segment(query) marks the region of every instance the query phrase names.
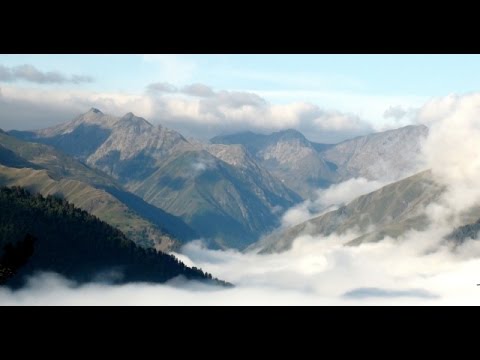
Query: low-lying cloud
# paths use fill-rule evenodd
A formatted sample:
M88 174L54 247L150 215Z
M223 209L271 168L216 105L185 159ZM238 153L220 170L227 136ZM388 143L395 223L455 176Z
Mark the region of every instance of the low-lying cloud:
M4 130L26 130L39 129L70 121L80 114L85 112L93 106L113 115L124 114L131 111L140 116L149 111L149 100L141 96L135 96L123 94L90 92L82 90L68 91L52 90L7 86L2 86L0 96L0 127Z
M26 64L10 67L0 65L0 81L7 82L13 82L21 80L41 84L63 84L68 83L77 84L93 82L93 78L86 75L79 75L75 74L69 76L57 71L49 71L45 72L38 69L32 65Z
M439 203L429 209L437 219L441 219L445 222L455 225L462 224L462 214L471 207L480 205L480 153L478 145L480 141L480 121L479 123L480 94L470 94L462 96L451 95L430 101L421 109L417 120L429 126L429 135L422 149L423 160L431 170L435 179L446 186L447 190Z
M187 264L197 266L235 284L235 288L223 288L177 279L163 285L139 283L118 286L99 283L79 286L54 274L41 274L31 280L25 288L15 291L0 287L0 305L412 305L473 304L477 303L480 259L470 259L460 250L455 253L448 246L432 240L431 234L411 233L400 242L387 239L380 243L363 245L359 247L345 247L341 245L349 238L334 236L325 238L304 236L298 239L291 250L282 254L262 255L233 251L207 250L199 242L188 244L179 256ZM480 251L479 242L471 241L469 245ZM433 244L436 251L431 251Z
M286 211L282 218L282 228L293 226L323 214L329 211L333 211L339 206L347 204L351 201L359 196L375 191L388 184L388 182L373 180L369 180L361 177L350 179L338 184L332 184L329 188L317 190L316 195L313 199L308 199Z

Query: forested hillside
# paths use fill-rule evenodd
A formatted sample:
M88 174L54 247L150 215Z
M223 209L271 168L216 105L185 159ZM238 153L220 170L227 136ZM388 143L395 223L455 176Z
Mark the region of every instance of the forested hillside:
M79 282L95 280L107 280L117 283L134 282L164 282L179 275L191 279L212 281L212 276L196 268L189 268L173 256L150 249L141 248L125 237L123 233L88 213L75 207L67 201L50 196L33 195L20 187L8 188L2 187L0 193L0 277L13 286L21 285L25 275L30 275L37 271L48 271L55 272ZM216 283L225 283L215 280Z

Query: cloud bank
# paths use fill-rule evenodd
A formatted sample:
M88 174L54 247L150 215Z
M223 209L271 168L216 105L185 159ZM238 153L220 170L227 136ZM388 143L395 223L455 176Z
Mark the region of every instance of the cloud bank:
M147 93L152 105L151 117L157 121L172 126L186 134L201 134L203 138L208 138L216 135L248 130L263 132L270 132L285 129L294 128L306 134L313 141L334 143L356 135L362 135L372 131L371 125L353 114L346 114L336 111L327 111L313 104L306 102L296 102L285 104L271 104L255 93L238 91L215 91L204 84L193 84L180 88L164 83L154 83L147 86Z
M448 246L437 246L435 252L429 251L437 241L432 241L431 234L411 233L400 242L390 240L358 247L342 247L348 237L334 237L322 238L302 237L297 240L292 250L281 254L267 255L243 254L236 251L207 250L199 243L191 243L185 247L179 257L188 264L199 266L219 277L235 283L235 288L224 289L176 279L164 285L157 285L141 283L119 286L98 283L78 286L54 274L42 274L32 279L27 287L14 292L0 287L0 305L406 305L477 304L480 260L470 258L464 254L472 249L457 250L454 254ZM479 253L480 249L478 242L470 241L469 245Z
M85 75L75 75L68 76L56 71L44 72L39 70L32 65L26 64L10 67L0 65L0 81L7 82L13 82L21 80L41 84L63 84L68 83L77 84L93 82L93 78Z
M341 205L347 204L351 201L359 196L372 192L388 184L388 182L373 180L368 180L364 178L353 178L338 184L332 184L329 188L317 190L316 195L313 200L309 199L287 210L282 218L282 227L286 228L292 226L299 224L310 219L321 215L329 211L333 211Z
M77 90L63 91L3 86L0 98L0 116L7 121L0 126L8 130L13 129L24 130L41 128L68 121L92 107L100 108L103 112L117 115L132 112L147 119L153 123L161 124L179 131L186 136L208 139L216 135L248 130L267 133L284 129L294 128L306 134L311 141L334 143L358 135L362 135L372 132L372 125L357 116L336 111L325 110L318 106L307 102L295 102L283 104L272 104L255 93L249 92L220 90L216 91L204 84L191 84L180 87L164 82L148 84L144 93L137 95L121 93L101 93Z
M465 212L469 209L480 204L480 151L478 145L480 141L480 122L478 121L480 113L480 93L461 96L453 95L431 100L420 110L417 121L430 127L429 135L422 149L423 160L432 171L436 180L446 186L447 190L439 203L429 209L437 220L454 225L462 224Z

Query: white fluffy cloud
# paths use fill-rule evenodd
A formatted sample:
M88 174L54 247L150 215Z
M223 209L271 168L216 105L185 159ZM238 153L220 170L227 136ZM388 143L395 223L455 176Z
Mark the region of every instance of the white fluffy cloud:
M334 184L326 189L319 189L316 193L316 197L312 200L308 199L300 204L293 207L286 211L282 218L282 226L284 228L296 225L310 219L321 215L326 212L334 210L339 206L348 203L359 196L372 192L388 184L387 182L373 180L371 181L364 178L353 178L338 184Z
M75 117L93 107L101 109L105 112L118 115L122 115L131 111L141 116L146 117L151 114L152 107L151 100L144 96L112 93L102 93L77 90L71 91L50 90L10 86L2 86L0 97L0 128L7 130L14 129L21 130L38 129L69 121Z
M286 104L271 104L261 97L251 92L229 91L220 91L216 92L204 85L196 84L176 90L176 97L163 90L168 86L164 84L150 84L148 93L152 100L153 105L152 118L176 128L189 135L201 134L205 137L211 137L219 134L247 130L263 132L277 131L283 129L294 128L306 134L311 140L321 142L337 142L353 136L366 134L372 131L372 126L355 115L347 114L336 111L326 111L316 105L305 102L294 102ZM162 91L150 91L156 87L160 87Z
M58 84L71 83L76 84L93 82L93 78L85 75L73 75L69 76L56 71L43 72L31 65L27 64L12 67L8 67L0 64L0 81L7 82L15 82L20 80L42 84Z
M176 279L165 285L143 284L139 283L120 286L101 284L90 284L79 287L55 275L45 274L34 278L26 288L16 291L0 288L0 305L239 305L408 305L475 304L478 294L477 286L480 260L471 258L467 254L474 250L480 253L480 242L469 241L467 249L460 249L454 254L447 246L438 244L441 233L437 229L422 233L411 232L400 242L388 240L378 243L352 247L342 247L347 237L314 238L306 236L298 238L290 251L281 254L261 255L231 251L207 250L197 243L192 243L186 246L179 257L188 264L199 266L219 277L235 283L235 287L230 289L216 288ZM435 251L430 251L435 244Z
M454 224L461 221L461 213L471 207L480 203L480 149L478 145L480 141L480 94L471 94L462 96L451 95L428 102L419 112L418 121L427 124L431 130L423 148L424 161L431 170L437 180L447 186L448 190L442 199L441 203L430 209L435 212L435 217L443 217L444 221Z
M131 112L143 117L154 123L159 123L177 130L186 136L192 136L206 139L221 134L247 130L268 132L294 128L306 134L309 139L320 142L337 142L353 136L366 134L372 131L372 127L360 118L351 114L322 110L319 106L304 102L296 102L285 104L271 104L255 93L236 91L215 91L204 84L193 84L181 87L164 82L150 84L144 94L136 95L120 93L103 93L84 91L66 91L37 89L3 86L3 94L0 100L0 117L5 120L0 126L8 130L12 128L21 130L44 127L67 121L91 107L96 107L107 113L118 115Z
M318 201L325 205L342 204L346 204L359 196L369 193L387 185L387 183L374 180L368 180L364 178L352 178L341 183L332 185L328 189L322 190L318 192Z
M188 85L182 88L182 92L188 95L202 97L209 97L214 95L215 94L213 90L209 87L203 84L195 83L194 84Z
M398 121L405 117L407 114L409 112L402 107L398 105L396 106L390 106L384 113L384 117L387 118L393 118L393 119Z

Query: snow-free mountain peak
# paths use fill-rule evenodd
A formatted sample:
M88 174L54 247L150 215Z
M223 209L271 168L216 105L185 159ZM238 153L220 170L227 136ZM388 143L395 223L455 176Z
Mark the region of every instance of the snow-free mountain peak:
M115 127L124 126L135 126L140 130L146 130L153 127L154 126L142 117L139 117L135 115L131 112L129 112L122 117L121 117L115 125Z
M91 107L91 109L75 118L71 121L57 125L51 127L30 132L24 132L29 138L27 136L23 136L26 140L38 138L52 138L52 141L57 136L68 134L83 132L92 132L92 136L96 137L92 130L102 130L109 129L118 121L118 117L113 116L102 113L99 109Z
M98 109L94 107L92 107L87 113L103 114L102 111L101 111Z
M283 130L276 132L275 132L269 135L270 141L290 141L297 140L301 142L307 146L311 146L309 142L302 133L294 129L285 129L287 130Z
M215 144L239 144L244 146L256 159L259 163L286 185L305 198L312 196L318 188L327 186L334 178L334 173L327 163L322 159L315 146L307 140L303 134L296 130L292 129L288 129L266 135L247 132L216 137L211 139L211 142Z
M426 138L428 134L428 128L423 125L411 125L400 128L371 134L344 141L322 152L323 158L337 166L339 179L344 180L354 177L364 177L368 179L397 180L421 170L421 167L418 161L418 155L420 154L422 143Z
M58 125L58 127L64 127L69 130L71 130L78 126L82 124L93 124L101 126L103 128L108 128L112 126L117 120L118 122L118 117L113 116L105 114L97 108L92 107L85 113L78 116L73 121Z

